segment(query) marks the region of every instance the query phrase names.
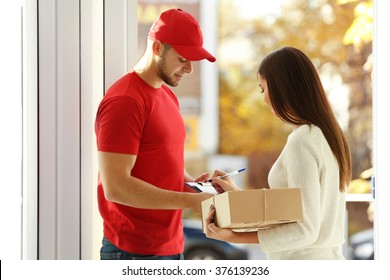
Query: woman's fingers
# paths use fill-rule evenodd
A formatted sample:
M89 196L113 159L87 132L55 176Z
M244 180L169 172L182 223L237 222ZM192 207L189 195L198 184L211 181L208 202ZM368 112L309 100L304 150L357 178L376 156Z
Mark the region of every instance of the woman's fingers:
M212 183L214 187L217 186L223 190L223 192L231 191L235 191L238 190L238 189L233 182L225 180L226 179L221 179L217 177L213 178L212 179ZM217 190L218 192L218 189Z

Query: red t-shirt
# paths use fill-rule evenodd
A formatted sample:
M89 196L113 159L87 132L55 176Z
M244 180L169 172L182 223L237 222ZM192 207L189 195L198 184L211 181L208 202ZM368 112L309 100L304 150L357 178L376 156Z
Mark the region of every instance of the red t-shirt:
M179 111L179 103L173 92L164 85L160 88L156 89L150 86L134 72L129 72L110 87L99 106L96 118L95 129L98 151L120 153L137 155L136 162L132 170L131 175L160 188L176 191L184 191L184 144L186 132L184 123ZM104 221L104 234L115 246L126 251L141 254L168 255L182 253L184 249L184 239L181 210L155 210L135 208L107 201L105 198L101 180L99 175L98 186L98 198L99 210Z

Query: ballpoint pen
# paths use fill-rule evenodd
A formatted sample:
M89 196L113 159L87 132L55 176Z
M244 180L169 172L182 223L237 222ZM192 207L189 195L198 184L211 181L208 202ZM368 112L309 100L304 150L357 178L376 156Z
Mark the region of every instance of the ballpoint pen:
M246 170L246 168L243 168L239 169L235 171L228 173L222 176L221 176L217 178L222 179L233 176L242 172ZM212 179L210 179L206 182L212 182Z

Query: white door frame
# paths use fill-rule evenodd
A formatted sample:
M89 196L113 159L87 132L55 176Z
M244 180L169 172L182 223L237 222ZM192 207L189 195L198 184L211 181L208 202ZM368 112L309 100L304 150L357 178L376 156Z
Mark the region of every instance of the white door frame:
M374 146L373 148L375 188L374 238L375 246L375 259L384 260L390 258L390 242L389 238L390 234L389 220L390 212L390 179L389 175L390 149L390 134L388 133L390 116L390 112L389 108L390 104L390 87L388 74L390 71L390 58L389 54L390 46L390 20L388 16L390 9L390 2L386 0L374 0L374 13L373 17L374 21L373 48L373 140Z
M38 119L39 126L38 130L39 144L38 152L39 164L38 172L39 180L38 196L39 200L38 229L38 259L80 259L80 253L80 51L79 32L80 28L79 15L79 0L56 1L48 0L38 0L38 89L39 114Z

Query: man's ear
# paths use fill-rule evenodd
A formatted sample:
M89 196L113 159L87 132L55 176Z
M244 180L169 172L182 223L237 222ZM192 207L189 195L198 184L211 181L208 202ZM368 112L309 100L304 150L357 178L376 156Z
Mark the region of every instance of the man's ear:
M160 57L163 51L163 43L162 45L161 41L157 40L153 42L152 47L152 48L154 55L156 55Z

